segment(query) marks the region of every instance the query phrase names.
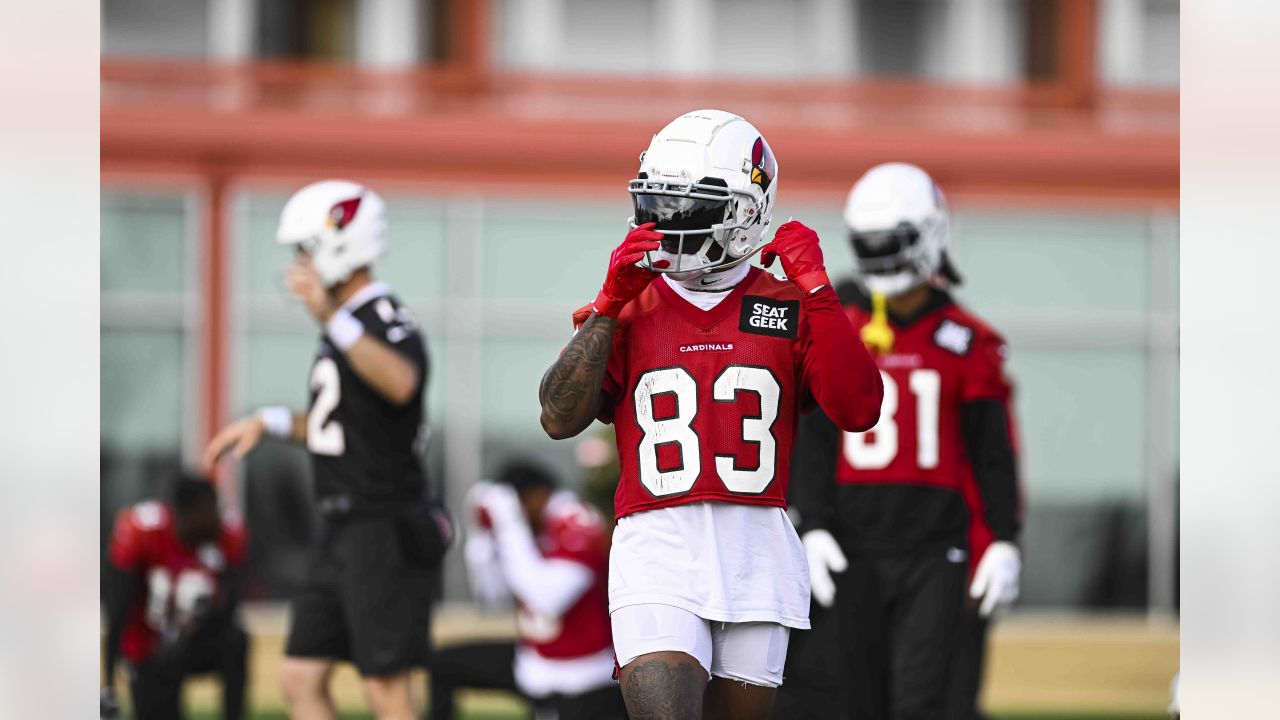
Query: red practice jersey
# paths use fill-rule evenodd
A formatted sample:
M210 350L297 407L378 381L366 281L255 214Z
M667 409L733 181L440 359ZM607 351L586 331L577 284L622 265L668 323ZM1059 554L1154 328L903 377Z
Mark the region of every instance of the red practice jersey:
M701 501L715 501L784 507L797 415L816 382L814 335L797 287L755 267L717 306L705 312L679 296L663 279L656 280L623 310L617 324L603 388L607 396L600 419L615 424L621 476L615 499L615 515L619 518L637 512Z
M542 528L535 540L545 558L578 563L592 572L593 584L561 617L551 618L534 614L520 602L517 609L517 627L522 643L531 647L541 656L550 659L569 659L591 655L611 646L612 641L608 609L607 585L609 540L608 528L599 511L568 492L557 492L544 511Z
M1010 387L1003 370L1005 343L1001 336L980 319L952 302L903 327L893 322L894 343L891 352L874 355L886 389L880 419L872 431L844 434L837 474L837 483L911 484L932 486L961 492L974 482L962 435L960 409L966 403L982 400L1009 401ZM870 314L860 306L847 306L853 326L859 329L870 321Z
M245 565L246 539L242 524L236 519L224 519L222 532L218 541L195 547L184 545L178 538L171 509L161 502L147 501L122 510L117 517L108 552L109 562L125 572L141 575L146 589L137 595L129 610L121 641L121 655L132 663L140 663L150 658L164 633L175 630L188 620L196 605L218 603L219 581L226 570Z

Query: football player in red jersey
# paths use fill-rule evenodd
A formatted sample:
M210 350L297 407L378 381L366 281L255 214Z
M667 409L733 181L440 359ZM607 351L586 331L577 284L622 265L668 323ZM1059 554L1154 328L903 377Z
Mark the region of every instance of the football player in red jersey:
M108 628L104 657L106 679L102 701L102 717L114 717L117 704L112 690L117 661L122 655L127 664L134 715L140 720L175 720L181 716L180 695L185 676L217 672L223 681L223 718L243 718L246 677L247 636L237 623L236 612L242 591L245 562L245 533L237 518L220 515L215 488L204 479L183 474L174 483L172 504L153 500L134 505L119 512L111 537L103 586Z
M600 512L567 490L559 489L549 473L530 463L513 463L504 468L495 483L477 483L468 495L471 522L465 552L473 593L485 605L496 605L512 597L516 601L518 642L469 643L436 651L431 662L431 720L451 720L454 716L453 693L459 686L513 690L531 700L536 708L561 720L625 720L626 714L613 674L614 664L607 604L608 526Z
M616 527L610 557L609 596L613 638L624 698L632 718L767 718L781 675L790 628L808 628L808 579L803 549L784 509L794 428L801 409L815 401L843 430L868 430L878 419L882 388L872 360L861 345L827 278L816 233L796 221L783 224L766 247L764 240L777 197L778 164L760 132L742 118L716 109L682 115L655 135L629 188L635 210L628 235L612 255L604 284L580 330L545 375L539 389L543 427L553 439L576 436L596 418L615 424L621 476L615 499ZM780 258L786 277L776 277L746 263L760 250L765 267Z
M1011 390L1004 373L1005 342L994 329L955 302L942 286L959 278L944 252L949 240L949 218L943 195L926 173L910 164L890 163L873 168L853 187L845 214L860 272L859 281L840 287L851 319L874 352L886 391L879 421L869 432L847 433L819 413L806 417L799 432L806 451L796 467L797 484L811 486L796 496L816 603L835 606L852 719L944 718L949 672L967 584L983 618L1016 600L1020 570L1018 482L1008 407ZM971 528L965 493L972 489L992 539L968 584L969 533Z

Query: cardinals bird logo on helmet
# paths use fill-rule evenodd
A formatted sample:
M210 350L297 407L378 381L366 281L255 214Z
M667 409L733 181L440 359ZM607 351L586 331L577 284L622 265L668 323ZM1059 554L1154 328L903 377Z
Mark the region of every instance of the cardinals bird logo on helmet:
M370 264L386 251L386 206L381 197L371 190L359 184L343 180L324 180L306 186L295 193L287 202L281 214L277 235L278 242L299 248L310 256L317 273L326 287L331 287L348 279L355 270Z

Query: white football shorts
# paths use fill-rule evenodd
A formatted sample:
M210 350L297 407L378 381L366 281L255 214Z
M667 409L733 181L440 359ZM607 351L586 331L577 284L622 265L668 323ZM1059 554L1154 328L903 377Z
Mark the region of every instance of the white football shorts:
M682 652L695 658L710 677L714 676L766 687L779 687L782 683L790 629L780 624L769 622L723 622L707 620L681 608L658 604L636 604L619 608L611 613L614 648L619 667L624 667L641 655L664 651Z

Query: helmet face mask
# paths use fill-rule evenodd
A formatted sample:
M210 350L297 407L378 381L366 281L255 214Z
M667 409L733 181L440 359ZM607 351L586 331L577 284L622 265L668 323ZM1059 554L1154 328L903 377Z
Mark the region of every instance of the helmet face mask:
M682 280L744 263L764 245L763 232L769 225L776 192L777 163L760 133L742 118L722 111L704 109L679 117L656 135L641 159L641 171L628 185L635 211L629 221L630 229L649 222L655 223L654 231L663 235L660 249L648 252L638 266Z

